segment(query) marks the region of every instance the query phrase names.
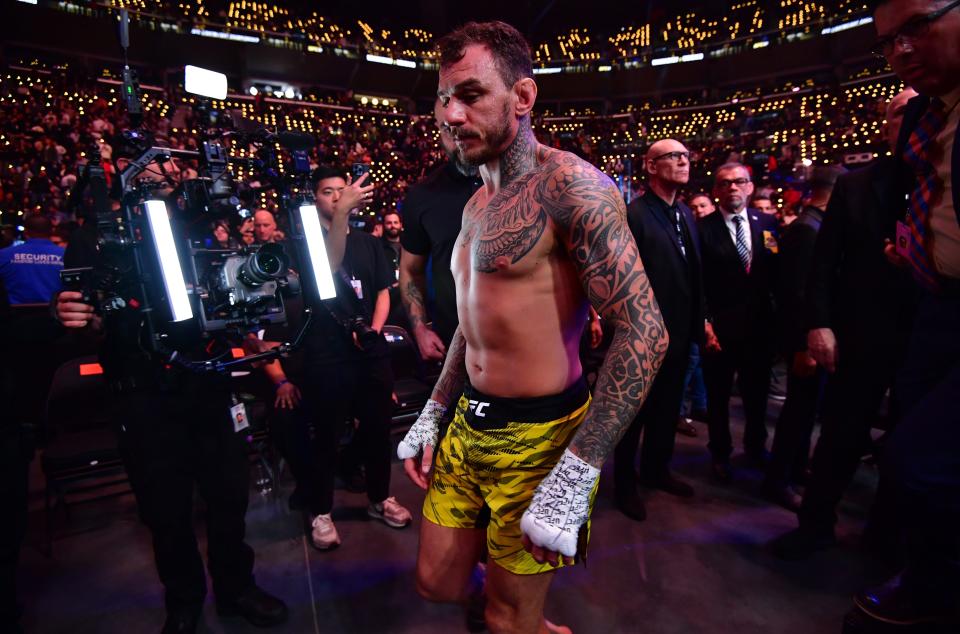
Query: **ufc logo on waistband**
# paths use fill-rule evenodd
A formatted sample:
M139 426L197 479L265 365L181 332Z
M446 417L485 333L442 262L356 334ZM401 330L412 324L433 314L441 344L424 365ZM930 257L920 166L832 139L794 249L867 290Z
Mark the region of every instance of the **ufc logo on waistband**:
M468 406L470 410L474 412L477 417L486 417L484 410L491 405L489 402L480 402L472 399L468 401L469 405Z

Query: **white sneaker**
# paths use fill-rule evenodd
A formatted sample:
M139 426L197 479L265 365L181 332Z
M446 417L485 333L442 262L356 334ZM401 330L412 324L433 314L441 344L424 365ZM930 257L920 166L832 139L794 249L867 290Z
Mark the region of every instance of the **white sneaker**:
M389 497L381 503L377 504L369 504L367 512L370 517L377 519L394 528L403 528L412 522L412 514L393 497Z
M311 524L312 526L311 539L313 546L319 550L328 550L340 545L341 541L330 514L323 514L315 517Z

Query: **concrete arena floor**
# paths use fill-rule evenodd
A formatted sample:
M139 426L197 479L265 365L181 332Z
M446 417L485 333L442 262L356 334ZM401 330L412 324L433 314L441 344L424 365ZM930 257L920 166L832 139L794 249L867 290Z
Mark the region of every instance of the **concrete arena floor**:
M856 545L876 481L874 468L862 467L843 504L838 532L842 546L800 563L778 562L764 546L770 539L795 526L795 516L756 497L761 473L740 468L733 486L718 486L710 479L705 425L697 423L699 438L678 437L674 471L694 485L698 494L691 500L680 500L659 492L646 493L649 518L641 524L626 519L613 507L609 464L605 470L595 511L589 565L557 573L547 603L547 617L581 634L604 633L818 634L839 632L852 596L864 583L883 579L888 572L865 560ZM400 463L394 462L393 493L415 513L414 526L398 531L366 519L366 496L338 490L334 516L344 544L333 552L319 553L304 542L301 516L286 509L290 480L283 481L279 501L252 491L248 523L249 543L256 549L256 579L265 588L285 599L290 608L290 622L272 632L374 633L387 632L427 634L466 632L462 612L456 607L430 604L418 598L412 585L422 493L404 477ZM138 522L132 496L126 495L73 507L68 521L60 517L51 559L41 555L43 512L35 491L30 530L22 557L20 594L27 610L24 622L27 632L84 634L158 632L163 622L162 595L153 565L148 533ZM262 631L236 619L219 619L209 596L201 632L232 633ZM738 400L734 399L733 416L738 442L743 419ZM770 401L771 432L780 402ZM204 550L205 534L198 520L198 535Z

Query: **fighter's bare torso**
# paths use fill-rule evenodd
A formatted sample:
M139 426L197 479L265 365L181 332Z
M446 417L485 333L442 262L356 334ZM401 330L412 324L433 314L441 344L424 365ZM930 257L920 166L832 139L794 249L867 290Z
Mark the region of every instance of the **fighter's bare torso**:
M451 264L456 286L460 329L466 341L465 363L470 381L479 391L502 397L534 397L562 392L580 377L579 342L589 308L578 273L568 253L568 228L563 226L557 209L564 204L559 195L565 169L584 169L576 156L541 146L536 147L536 166L495 192L485 185L474 195L464 210L463 223Z

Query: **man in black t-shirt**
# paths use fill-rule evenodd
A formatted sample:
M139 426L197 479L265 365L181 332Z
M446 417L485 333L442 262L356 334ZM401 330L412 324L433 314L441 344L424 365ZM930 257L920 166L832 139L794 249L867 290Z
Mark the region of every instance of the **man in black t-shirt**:
M386 324L400 326L409 331L411 328L403 307L399 284L399 271L402 248L401 243L401 235L403 231L403 223L400 213L394 209L383 213L383 234L380 241L394 280L390 288L390 310Z
M482 183L477 168L463 164L456 159L454 142L448 129L440 126L440 142L450 161L430 173L426 179L409 191L403 204L404 230L401 236L400 289L405 308L422 357L428 360L442 360L458 324L454 281L450 270L451 254L461 227L463 208ZM427 311L427 297L432 300ZM426 325L432 319L432 328Z
M339 296L313 307L313 321L304 339L302 384L303 392L289 382L280 363L271 363L266 372L276 386L278 409L301 410L298 415L278 417L277 422L283 426L281 444L310 517L310 542L319 550L333 549L341 540L331 518L339 437L347 420L358 419L357 439L366 475L368 515L398 529L412 522L410 512L389 495L391 456L389 430L393 407L393 377L387 344L382 335L363 347L348 322L357 316L379 334L390 310L389 289L395 280L379 240L361 231L348 231L345 237L333 223L336 214L369 199L370 186L363 186L363 180L351 185L342 171L322 166L314 174L318 212L327 237L327 248Z

